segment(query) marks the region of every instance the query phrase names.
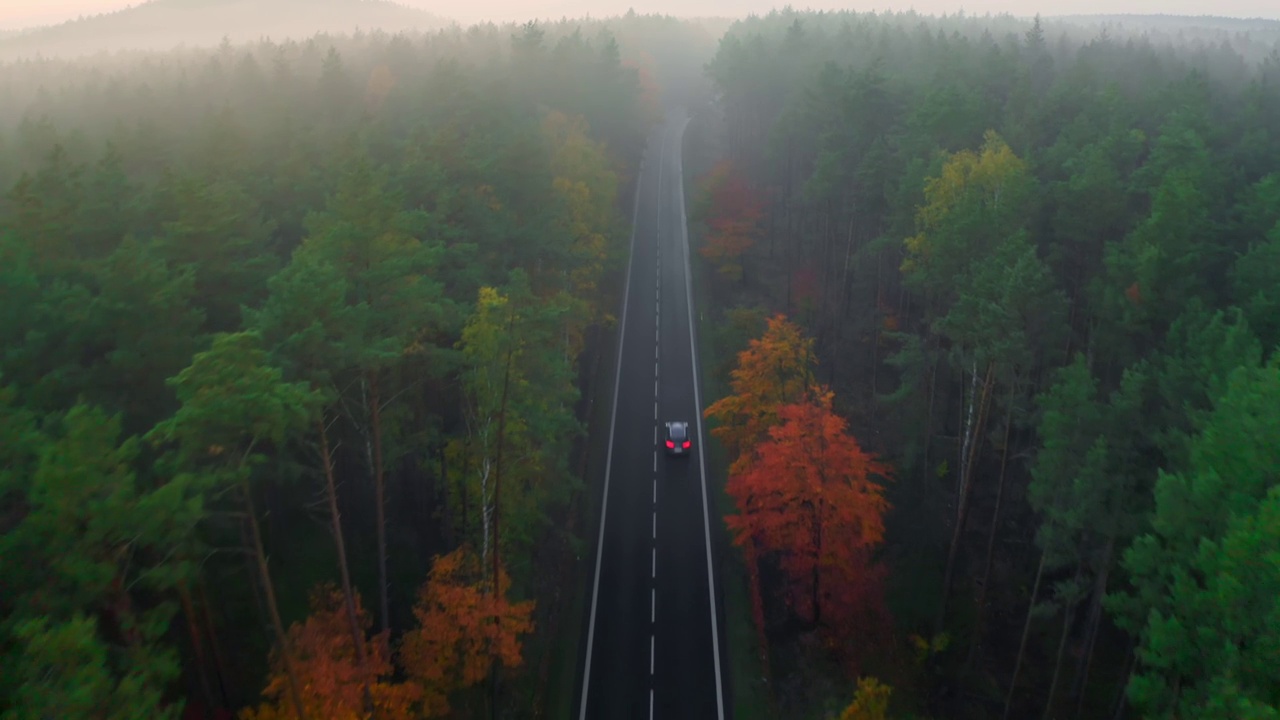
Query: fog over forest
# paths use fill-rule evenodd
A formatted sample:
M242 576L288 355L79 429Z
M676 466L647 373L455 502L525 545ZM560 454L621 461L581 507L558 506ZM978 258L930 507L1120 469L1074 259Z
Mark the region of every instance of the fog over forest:
M480 23L423 0L152 0L131 8L0 34L0 718L76 720L412 720L614 718L773 720L1207 720L1280 717L1280 20L1165 14L1044 15L736 9L728 0L691 6L706 16L682 17L573 0Z
M116 50L167 50L180 46L196 47L216 45L225 38L232 43L254 42L263 39L307 38L319 33L346 33L359 29L377 29L390 33L434 30L450 24L451 20L386 0L223 0L216 2L181 0L155 0L126 9L37 29L0 41L0 60L34 56L60 57Z
M521 23L532 20L617 16L627 12L624 6L605 8L589 0L577 0L520 8L487 9L483 6L443 6L423 0L230 0L149 0L120 9L83 14L76 18L0 31L0 60L35 57L67 57L117 50L166 50L180 46L213 46L226 39L233 43L304 38L323 33L378 30L389 33L435 30L456 24L466 27L478 22ZM1095 34L1103 29L1117 36L1142 35L1159 42L1177 41L1218 44L1226 40L1248 38L1242 49L1248 58L1261 58L1280 36L1280 19L1219 17L1209 13L1192 18L1178 15L1072 14L1059 7L1043 15L1050 38L1058 35L1057 27L1065 28L1072 37ZM769 8L749 10L737 4L702 3L657 10L687 17L734 19L752 12L767 13ZM970 13L969 17L981 19L989 13Z

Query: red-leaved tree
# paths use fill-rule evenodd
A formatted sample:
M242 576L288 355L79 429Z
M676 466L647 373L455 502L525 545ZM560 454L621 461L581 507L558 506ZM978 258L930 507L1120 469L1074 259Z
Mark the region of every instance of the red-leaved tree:
M700 204L699 212L708 229L706 244L699 249L702 255L712 261L720 273L733 280L741 280L743 271L741 258L754 244L763 214L763 198L750 187L740 173L726 160L714 167L703 181L704 198Z
M782 406L777 413L779 422L768 430L769 439L756 446L745 471L729 476L728 489L739 514L725 518L737 544L746 548L748 556L775 559L787 582L784 594L797 617L823 630L833 646L853 650L860 636L876 624L883 607L880 601L882 572L873 565L871 553L884 537L883 516L889 505L876 478L889 479L891 468L860 448L844 420L831 411L831 392L821 389L803 401Z

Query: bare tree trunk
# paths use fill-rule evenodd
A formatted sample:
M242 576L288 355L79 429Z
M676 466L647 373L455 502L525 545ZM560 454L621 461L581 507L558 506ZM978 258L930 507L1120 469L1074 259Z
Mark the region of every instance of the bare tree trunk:
M385 507L385 494L383 464L382 435L380 420L380 408L381 402L377 371L369 372L369 406L374 446L374 470L379 581L381 625L382 632L390 633L389 602L389 586L387 566L386 526Z
M850 293L849 290L849 277L854 235L854 212L851 208L850 214L846 245L846 250L844 259L841 283L841 291L839 295L842 312L842 316L847 316L847 311Z
M245 505L261 582L267 597L267 601L271 621L288 683L290 695L298 720L308 720L301 694L301 684L298 677L294 657L280 615L268 564L262 542L251 491L247 482L242 482L241 491Z
M971 643L965 666L971 666L982 632L985 615L985 602L993 557L994 543L998 528L1006 474L1014 393L1010 390L1005 419L1005 427L1001 455L1001 464L998 482L997 496L987 543L982 580L979 587L979 595L977 600L978 622Z
M967 518L967 511L973 485L971 475L975 457L981 444L980 437L983 431L990 402L992 387L994 383L994 363L989 363L983 384L976 423L972 423L965 431L966 438L964 442L967 452L962 459L959 505L945 572L941 603L938 620L939 631L943 627L958 550L962 542L962 534ZM969 410L972 419L972 399Z
M935 356L929 382L929 398L925 432L926 436L924 446L924 465L925 481L927 482L932 472L929 461L933 435L933 424L936 390L936 379L940 356Z
M831 358L830 384L834 387L836 383L837 368L842 358L842 345L844 322L847 316L847 310L849 294L848 280L854 221L851 214L843 268L839 281L840 285L836 295L832 312L833 340L833 347ZM838 369L843 373L843 366Z
M235 705L230 697L234 694L228 687L225 658L221 648L212 615L211 604L209 598L205 579L200 575L197 586L200 596L201 614L210 643L222 699L224 706L231 707Z
M743 546L745 560L748 573L749 585L749 590L751 594L753 623L756 629L761 663L765 677L769 677L769 660L770 656L768 638L766 632L763 604L763 600L759 577L759 563L754 538L750 538Z
M1115 537L1113 533L1108 540L1103 556L1103 560L1091 600L1089 617L1087 621L1085 651L1078 662L1071 695L1077 698L1076 717L1079 717L1083 709L1094 650L1102 613L1102 601L1105 596L1111 567L1111 560L1115 544Z
M184 581L179 581L177 586L183 611L193 648L200 683L206 705L211 709L216 706L208 677L207 666L198 618L189 589Z
M812 622L816 628L821 622L820 605L820 569L822 557L822 501L820 500L814 510L815 524L814 538L815 542L815 554L812 575L812 591L811 600L813 617Z
M369 685L369 672L363 631L358 620L346 553L340 513L337 500L336 485L324 413L317 422L321 440L321 459L324 469L327 495L331 518L331 524L338 558L347 618L355 649L357 665L360 671L362 688L366 710L376 720L378 713L372 697Z
M500 593L499 573L500 569L499 523L500 519L500 494L505 424L509 390L509 384L514 352L511 343L515 317L515 307L510 305L507 333L508 346L502 393L500 402L495 470L493 514L493 557L492 561L493 589L495 597ZM490 695L491 716L496 720L497 715L498 669L498 659L495 655L491 672ZM494 621L495 625L500 623L500 617L495 614ZM498 602L493 607L498 608Z
M1122 720L1127 703L1127 691L1137 660L1134 641L1131 639L1129 642L1124 680L1120 686L1113 704L1112 720Z
M1050 687L1043 714L1043 720L1049 720L1054 705L1054 701L1059 680L1061 667L1067 641L1073 626L1075 610L1078 603L1073 601L1064 605L1064 613L1063 624ZM1083 566L1078 563L1075 577L1078 582Z
M463 453L462 458L463 466L459 476L464 479L459 482L459 489L461 497L461 508L462 514L460 532L459 534L466 542L469 538L470 527L468 519L468 484L466 480L471 472L470 463L470 453Z
M454 510L449 505L450 494L448 490L447 462L444 444L438 448L439 474L439 482L437 486L437 497L442 498L445 505L444 516L446 533L445 537L450 548L458 546L457 537L457 531L453 514ZM422 521L429 517L430 503L430 498L427 498L420 509Z
M1045 566L1045 555L1042 550L1041 557L1027 611L1018 651L1016 658L1014 671L1006 698L1005 708L1002 716L1002 720L1008 720L1009 717L1028 638L1035 605Z
M514 351L510 346L512 332L514 327L515 309L511 306L507 331L508 347L499 412L495 468L493 514L493 581L496 595L498 591L498 581L500 565L499 541L500 501L500 491L502 472L502 465L505 436L505 424L509 390L509 384Z

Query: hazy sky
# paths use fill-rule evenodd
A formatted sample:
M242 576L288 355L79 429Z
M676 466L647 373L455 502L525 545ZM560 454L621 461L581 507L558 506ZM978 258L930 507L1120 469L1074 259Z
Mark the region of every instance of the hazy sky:
M796 8L878 10L914 10L930 14L953 13L962 9L973 14L1006 12L1021 16L1090 13L1160 13L1190 15L1206 14L1280 19L1280 2L1275 0L847 0L791 0ZM728 16L765 12L772 7L788 5L787 0L469 0L399 0L403 4L421 7L468 23L484 16L497 20L521 20L533 17L592 14L597 16L618 14L633 6L638 12L659 12L677 15L703 14ZM116 10L138 3L121 0L0 0L0 28L8 29L59 22L77 17Z

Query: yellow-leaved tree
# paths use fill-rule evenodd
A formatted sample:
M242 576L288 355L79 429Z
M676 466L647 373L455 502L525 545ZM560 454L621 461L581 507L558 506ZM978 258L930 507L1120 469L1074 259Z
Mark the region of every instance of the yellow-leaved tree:
M576 298L590 304L588 321L599 319L598 295L597 289L610 255L609 238L614 227L617 178L604 145L589 138L586 120L580 116L569 116L557 111L550 111L543 120L543 135L551 150L551 167L554 189L563 202L562 228L569 242L568 286L550 285L569 292Z
M747 349L739 353L738 364L731 374L731 394L711 405L704 413L705 417L718 419L720 424L711 433L722 441L734 459L730 469L731 474L741 474L746 471L751 459L750 450L766 436L769 428L778 422L778 408L800 401L815 388L813 339L804 336L803 330L780 313L768 319L766 330L761 338L751 340Z
M840 720L888 720L889 700L893 689L872 677L864 677L859 679L857 688L853 701L840 715Z
M993 247L1021 227L1025 221L1025 203L1030 177L1026 165L994 130L984 134L984 143L978 151L964 150L949 156L938 175L927 180L924 187L925 203L918 209L916 218L917 234L904 241L906 252L901 268L907 281L927 293L938 295L940 304L949 305L972 265L986 256Z

